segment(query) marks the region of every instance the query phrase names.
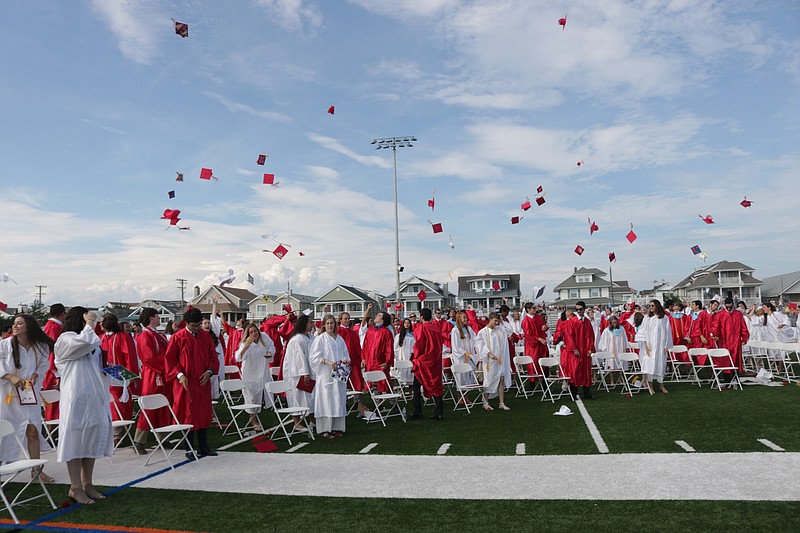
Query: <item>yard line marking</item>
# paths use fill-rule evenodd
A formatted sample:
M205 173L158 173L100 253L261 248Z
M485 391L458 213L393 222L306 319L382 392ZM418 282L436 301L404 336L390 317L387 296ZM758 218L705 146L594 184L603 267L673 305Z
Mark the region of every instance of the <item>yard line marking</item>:
M593 421L580 398L576 398L576 403L586 425L596 445L599 452L605 454L609 453L609 450Z
M687 452L695 452L696 450L683 440L676 440L675 443Z
M516 455L525 455L526 451L526 447L525 443L518 443L516 446Z
M757 441L771 449L775 451L783 452L785 450L769 440L765 439L757 439Z
M378 443L371 443L359 451L360 454L366 454L368 453L378 445Z
M291 453L300 449L309 444L309 442L302 442L298 444L288 449L287 449L285 453Z
M276 425L261 432L256 433L252 435L247 436L241 439L225 445L218 448L218 451L223 451L242 443L246 442L255 438L262 435L273 432L280 427Z
M449 449L451 445L450 443L445 443L441 445L437 451L437 455L442 455L446 454Z

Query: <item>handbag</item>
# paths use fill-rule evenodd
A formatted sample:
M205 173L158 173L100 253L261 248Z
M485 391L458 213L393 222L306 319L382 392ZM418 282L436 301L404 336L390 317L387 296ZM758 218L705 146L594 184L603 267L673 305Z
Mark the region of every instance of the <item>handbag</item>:
M296 388L302 391L309 393L313 391L316 381L312 379L308 382L306 382L305 377L300 377L296 386Z

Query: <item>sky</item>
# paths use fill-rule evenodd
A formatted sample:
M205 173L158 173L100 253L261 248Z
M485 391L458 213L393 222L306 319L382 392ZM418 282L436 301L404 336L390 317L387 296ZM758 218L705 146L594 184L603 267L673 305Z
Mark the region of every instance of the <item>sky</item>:
M237 286L259 294L286 290L319 296L339 282L388 295L394 288L394 170L391 150L374 150L373 138L415 135L413 147L397 148L400 258L404 278L414 275L456 287L458 275L520 273L524 299L546 284L546 296L577 267L599 268L641 291L657 281L677 282L704 263L690 249L698 244L711 261L742 261L760 278L797 270L798 179L800 163L800 4L792 1L617 0L537 1L404 0L80 1L7 0L0 18L0 221L0 271L11 278L0 286L0 300L11 306L34 301L37 285L45 285L43 302L88 305L153 298L179 299L178 278L205 289L233 268ZM160 219L164 209L181 209L183 232ZM523 213L519 206L543 187L546 202ZM175 35L172 18L189 25L188 39ZM281 242L290 250L282 260L270 253ZM263 173L274 173L278 187L262 184ZM217 180L199 180L203 167L212 169ZM631 245L625 237L632 225L638 239ZM430 222L443 224L443 233L433 234ZM269 155L265 166L255 164L259 153ZM712 215L715 225L705 224L698 216ZM600 228L591 236L589 218Z

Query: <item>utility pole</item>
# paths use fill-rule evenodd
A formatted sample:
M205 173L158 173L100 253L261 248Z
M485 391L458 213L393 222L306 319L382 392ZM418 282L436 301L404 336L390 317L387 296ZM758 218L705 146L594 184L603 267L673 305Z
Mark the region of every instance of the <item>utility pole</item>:
M42 305L42 301L43 289L47 289L47 286L41 285L36 285L36 287L38 291L38 295L37 299L35 303L36 303L40 306Z
M180 285L176 288L179 288L181 292L181 306L183 307L185 302L184 297L187 280L182 278L175 279L179 284Z

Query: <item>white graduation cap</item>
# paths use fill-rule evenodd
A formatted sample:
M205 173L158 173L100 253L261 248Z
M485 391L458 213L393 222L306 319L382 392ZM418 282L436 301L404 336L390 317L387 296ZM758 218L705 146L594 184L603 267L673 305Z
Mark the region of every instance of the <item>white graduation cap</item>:
M568 416L573 414L573 413L569 407L565 405L562 405L557 412L554 413L554 415L559 416Z
M233 269L228 269L228 271L227 275L223 276L220 277L220 281L219 286L221 287L227 284L228 284L232 283L235 279L235 275Z
M6 282L10 281L14 283L15 284L17 284L17 282L11 278L10 277L8 273L3 273L1 277L0 275L0 282L6 283Z
M756 380L757 380L761 383L766 383L770 382L773 377L773 374L764 368L761 368L758 372L756 376Z
M305 316L309 316L313 314L313 310L309 308L302 311Z

